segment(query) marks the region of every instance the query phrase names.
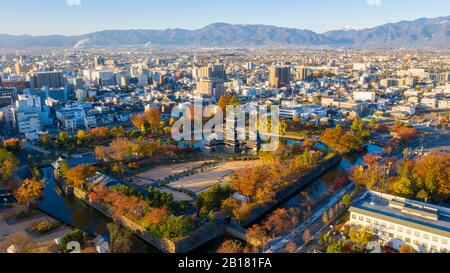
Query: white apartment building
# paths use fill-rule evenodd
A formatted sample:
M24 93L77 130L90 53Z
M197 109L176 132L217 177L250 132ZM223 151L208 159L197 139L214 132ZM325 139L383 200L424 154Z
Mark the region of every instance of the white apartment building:
M450 109L450 99L442 99L444 100L439 100L438 103L438 108L441 109Z
M85 116L84 119L84 125L86 129L90 129L98 127L97 126L97 120L95 116L89 115L90 116Z
M38 134L41 130L41 111L42 107L40 97L33 95L18 95L18 98L16 102L16 105L9 108L10 114L5 116L10 120L7 121L11 124L17 129L20 134L25 135L26 139L31 140L35 140L38 138Z
M79 126L84 126L85 123L84 118L86 117L86 113L84 109L81 107L66 107L56 111L56 117L60 122L62 126L65 130L72 131L76 130Z
M353 93L353 100L356 101L369 101L373 102L376 100L376 96L375 92L370 92L358 91Z
M354 205L350 209L350 224L351 226L368 228L370 230L388 245L395 249L399 250L402 245L406 244L420 252L446 253L450 252L450 209L438 206L381 193L369 191Z
M405 104L401 105L397 105L393 107L392 108L392 112L395 112L404 113L410 116L415 115L416 111L416 106L411 104Z
M437 106L437 99L435 98L423 97L420 102L421 106L428 108L435 109Z
M301 110L294 108L280 108L279 111L279 116L283 118L290 119L296 118L300 117L301 111Z
M66 116L61 120L60 121L63 129L67 131L76 131L78 127L77 124L76 119L73 117Z

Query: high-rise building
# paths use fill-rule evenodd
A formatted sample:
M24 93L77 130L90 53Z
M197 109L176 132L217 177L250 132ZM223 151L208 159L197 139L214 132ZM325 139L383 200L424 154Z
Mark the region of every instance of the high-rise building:
M225 89L224 81L220 79L210 79L202 78L198 83L196 94L201 95L212 96L218 99L223 95L224 95L226 90Z
M2 107L10 105L16 100L17 94L17 89L15 88L6 88L0 87L0 107Z
M221 79L225 80L226 75L225 68L223 64L214 64L212 68L212 77L215 78Z
M101 56L98 56L94 58L94 66L96 67L101 66L105 66L105 62L106 60L105 58Z
M445 83L449 82L450 80L450 73L446 72L442 73L437 74L436 78L437 82L442 84Z
M288 66L272 66L270 69L270 76L269 83L271 88L279 88L284 86L288 86L290 84L291 76L290 67Z
M41 89L45 86L49 88L61 88L65 86L65 80L64 82L63 72L59 71L48 71L44 72L37 72L30 76L30 85L32 89Z
M9 108L11 114L8 122L17 129L19 133L24 135L27 139L34 140L38 138L38 134L41 129L41 115L43 114L41 108L41 101L38 96L30 95L18 95L16 105Z
M206 66L198 69L197 77L201 80L202 79L208 79L212 78L212 68L210 66Z
M299 67L296 69L296 73L295 78L297 81L302 81L306 79L308 75L308 71L307 68L303 67Z

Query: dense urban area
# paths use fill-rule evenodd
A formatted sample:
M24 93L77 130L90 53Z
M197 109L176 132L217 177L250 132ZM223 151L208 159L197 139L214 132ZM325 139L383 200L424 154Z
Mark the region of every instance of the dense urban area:
M279 48L160 48L150 46L115 48L89 48L80 43L69 49L28 49L0 50L0 252L19 253L129 253L411 253L415 252L442 253L450 252L450 53L445 50L395 49L391 50ZM173 126L181 120L204 125L220 111L231 105L247 109L276 106L280 121L274 131L270 123L258 127L256 139L206 137L200 132L189 132L188 136L201 134L200 138L177 140L173 138ZM176 109L192 109L197 101L213 110L209 117L174 114ZM280 139L276 151L265 151L260 148L272 138ZM225 122L223 130L236 136L235 122Z

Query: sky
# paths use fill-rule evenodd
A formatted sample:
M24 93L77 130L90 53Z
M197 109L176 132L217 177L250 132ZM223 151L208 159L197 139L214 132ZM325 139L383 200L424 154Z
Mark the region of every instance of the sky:
M76 35L110 29L160 29L173 28L198 29L215 22L222 22L236 24L262 24L313 30L320 33L330 30L349 28L355 29L375 26L391 22L396 22L404 20L413 20L424 17L450 16L450 1L444 0L0 0L0 8L2 12L0 18L0 33L17 35L21 34L40 35L58 34L69 35Z

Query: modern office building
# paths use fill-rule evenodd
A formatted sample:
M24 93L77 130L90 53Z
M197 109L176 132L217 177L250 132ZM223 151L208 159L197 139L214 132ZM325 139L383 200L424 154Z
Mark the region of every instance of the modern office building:
M411 200L391 195L369 191L355 204L350 209L350 225L355 226L368 228L370 230L388 245L395 249L399 250L402 245L406 244L420 252L433 252L446 253L450 251L450 209L448 208Z
M196 94L202 96L202 95L216 97L214 98L218 99L223 95L224 95L226 90L225 89L224 81L220 79L208 79L202 78L198 83Z
M45 72L37 72L31 75L30 78L30 85L32 89L41 89L45 86L49 88L63 88L65 85L64 77L63 76L63 72L59 71L47 71Z
M271 88L279 88L285 86L289 86L291 80L291 76L290 67L288 66L272 66L270 69L270 75L269 84Z
M197 75L197 77L199 80L204 79L208 79L212 78L212 68L209 66L204 66L206 67L202 67L198 68Z
M304 67L298 67L296 70L295 78L297 81L301 81L305 80L308 76L308 69Z
M15 88L4 88L0 87L0 107L4 107L13 104L17 97L17 89Z
M212 67L212 78L216 78L220 79L225 80L226 76L225 68L223 64L217 63L219 64L214 64Z

